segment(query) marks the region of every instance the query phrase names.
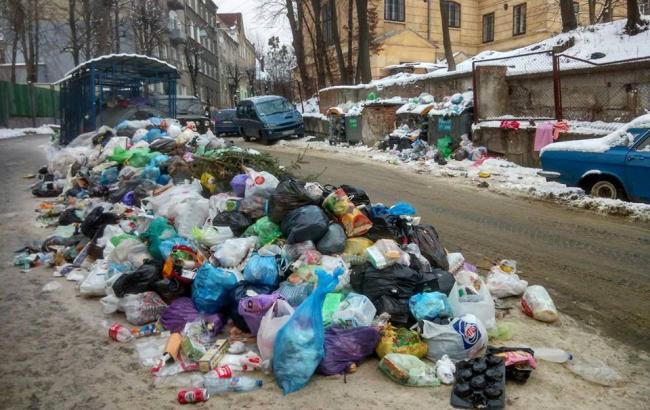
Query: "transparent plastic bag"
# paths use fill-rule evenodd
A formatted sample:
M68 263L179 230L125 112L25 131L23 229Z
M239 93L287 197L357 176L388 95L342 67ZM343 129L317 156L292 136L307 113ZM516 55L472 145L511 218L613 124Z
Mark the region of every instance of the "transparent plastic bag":
M229 239L218 245L213 250L214 256L222 266L229 267L233 267L239 265L246 257L251 249L253 249L257 241L257 237L253 236L243 238Z
M267 362L267 368L273 356L273 348L276 336L279 331L288 321L294 312L294 308L286 301L279 299L273 305L264 315L260 323L257 335L257 344L263 361Z
M522 311L529 316L534 318L534 319L546 322L555 322L558 318L558 312L553 301L545 288L539 285L534 285L527 287L521 300Z
M108 269L108 263L104 260L99 259L94 263L85 279L81 282L79 290L81 295L88 296L106 296L106 280L105 276Z
M234 237L234 235L230 227L220 227L207 225L202 228L196 227L192 228L192 235L195 240L200 244L207 247L212 247Z
M378 269L383 269L403 259L403 254L405 254L394 240L388 239L379 239L374 245L367 248L365 252L371 264ZM408 266L408 262L404 264Z
M490 292L494 297L501 298L512 296L518 296L524 293L528 285L528 281L521 280L517 274L516 261L510 260L503 260L497 265L492 267L486 278L486 283Z
M456 277L456 281L448 297L453 313L457 317L467 314L471 314L477 317L483 324L488 331L496 328L495 312L495 304L489 291L484 281L477 275L471 272L465 271L461 271ZM473 281L464 280L463 277L471 277Z
M370 326L377 312L375 307L370 300L364 295L353 293L349 293L339 306L339 310L332 315L332 324L343 327L359 327Z
M132 324L140 326L158 320L167 307L167 305L160 297L157 293L150 291L139 294L130 294L125 296L120 304L126 315L127 321Z
M392 380L399 384L418 387L432 387L439 386L441 382L437 379L435 368L423 362L415 356L406 354L394 353L390 353L383 357L379 364L379 368Z

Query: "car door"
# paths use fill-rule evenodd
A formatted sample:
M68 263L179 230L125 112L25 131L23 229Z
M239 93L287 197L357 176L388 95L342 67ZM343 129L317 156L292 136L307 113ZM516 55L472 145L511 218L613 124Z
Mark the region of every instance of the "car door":
M650 202L650 129L628 152L626 158L626 179L625 183L628 196L632 199L646 202Z
M244 103L245 115L245 119L246 124L245 127L245 132L247 136L253 137L257 136L256 124L255 117L255 113L253 103L250 101L245 101Z

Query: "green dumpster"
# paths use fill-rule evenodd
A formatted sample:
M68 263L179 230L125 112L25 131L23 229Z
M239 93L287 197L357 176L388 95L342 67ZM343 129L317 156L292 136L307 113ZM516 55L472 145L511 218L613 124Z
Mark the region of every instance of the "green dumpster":
M473 114L471 110L468 110L460 114L446 114L442 115L438 114L433 114L429 115L428 139L429 144L436 145L439 139L447 136L451 137L453 144L457 146L460 143L462 135L466 135L471 138L471 128L473 121Z
M356 144L362 141L362 125L361 116L345 116L345 129L347 141L350 144Z

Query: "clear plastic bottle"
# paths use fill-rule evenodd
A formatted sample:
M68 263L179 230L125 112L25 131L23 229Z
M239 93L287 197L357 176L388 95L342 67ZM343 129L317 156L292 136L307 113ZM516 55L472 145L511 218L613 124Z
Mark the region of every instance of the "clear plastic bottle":
M130 329L118 323L112 323L105 320L101 322L102 326L106 329L110 338L116 341L121 342L128 342L135 338Z
M573 356L568 352L561 349L553 348L547 348L542 347L538 348L533 348L535 358L540 359L551 362L558 363L564 363L568 361L572 360Z
M210 395L228 392L243 392L252 391L261 388L264 381L245 376L228 378L221 378L208 374L204 380L204 386Z
M584 358L573 358L564 365L575 374L590 382L606 386L614 386L619 384L623 381L623 377L615 370L608 366L600 360L594 358L590 359Z

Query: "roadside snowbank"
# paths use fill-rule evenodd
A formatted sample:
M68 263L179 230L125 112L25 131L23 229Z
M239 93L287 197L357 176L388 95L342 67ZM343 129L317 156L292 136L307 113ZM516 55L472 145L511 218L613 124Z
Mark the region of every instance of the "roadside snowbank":
M396 151L383 151L362 145L352 146L340 145L332 146L327 142L314 140L314 136L296 140L281 140L277 145L301 149L312 149L317 151L337 153L351 156L357 159L362 158L376 162L398 166L419 174L426 174L436 177L457 178L465 184L489 190L497 193L558 202L573 208L590 209L602 214L625 216L635 220L650 221L650 204L641 204L587 196L583 190L555 182L550 182L536 174L540 169L524 167L503 159L489 158L482 162L448 160L447 165L440 165L432 159L424 159L416 161L402 161Z
M0 128L0 139L4 139L20 137L27 135L50 135L54 134L54 130L48 126L43 125L37 128Z

